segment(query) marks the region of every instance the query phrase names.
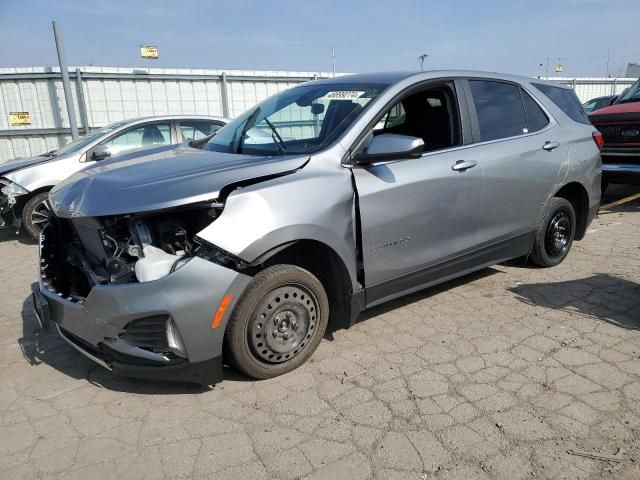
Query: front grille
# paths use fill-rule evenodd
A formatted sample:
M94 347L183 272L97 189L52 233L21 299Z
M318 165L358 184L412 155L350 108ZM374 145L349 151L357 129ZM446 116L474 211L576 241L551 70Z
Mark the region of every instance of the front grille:
M166 333L166 325L168 317L165 315L159 315L135 320L129 323L120 337L128 343L133 346L153 351L159 353L169 352Z
M605 125L597 127L604 137L605 145L616 144L640 143L640 123L636 123L634 124L612 125Z

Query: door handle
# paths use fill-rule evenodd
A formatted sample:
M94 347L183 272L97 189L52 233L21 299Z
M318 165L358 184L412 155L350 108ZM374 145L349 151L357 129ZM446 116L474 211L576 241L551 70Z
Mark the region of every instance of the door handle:
M560 146L560 143L558 142L554 142L546 141L542 148L547 151L551 151L556 148Z
M477 165L477 161L468 160L470 161L461 160L459 160L451 167L453 171L463 172Z

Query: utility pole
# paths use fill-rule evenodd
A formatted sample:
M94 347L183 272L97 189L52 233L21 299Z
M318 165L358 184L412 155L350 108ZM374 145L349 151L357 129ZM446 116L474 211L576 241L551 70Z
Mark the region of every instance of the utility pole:
M607 64L606 62L607 76L609 78L611 78L610 69L610 48L608 48L607 55Z
M417 57L420 63L420 67L421 71L424 71L424 62L428 57L429 55L425 53L425 54L420 55Z
M62 36L59 22L53 21L53 27L54 35L61 74L65 99L69 121L72 139L75 140L79 138L74 105L69 78Z
M549 76L550 60L549 56L548 58L547 56L546 71L546 75L545 80L548 80Z
M335 47L332 47L332 70L333 78L335 78L336 71L335 60Z

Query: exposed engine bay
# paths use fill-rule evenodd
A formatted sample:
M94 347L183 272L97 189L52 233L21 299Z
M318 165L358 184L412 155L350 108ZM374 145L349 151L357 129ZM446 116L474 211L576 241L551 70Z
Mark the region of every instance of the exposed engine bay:
M69 300L82 301L94 286L151 281L167 275L188 261L200 247L194 236L213 221L221 210L222 205L209 203L200 207L192 206L188 209L180 209L152 214L92 218L88 217L79 217L71 219L53 218L41 241L41 274L43 283L49 288Z

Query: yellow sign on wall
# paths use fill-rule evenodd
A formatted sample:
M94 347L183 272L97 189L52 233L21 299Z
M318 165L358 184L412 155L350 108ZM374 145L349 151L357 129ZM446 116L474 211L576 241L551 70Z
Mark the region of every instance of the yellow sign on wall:
M12 126L19 125L31 125L31 118L29 112L9 112L10 119L10 123Z
M149 59L158 59L158 51L157 47L153 46L141 46L140 49L142 58Z

